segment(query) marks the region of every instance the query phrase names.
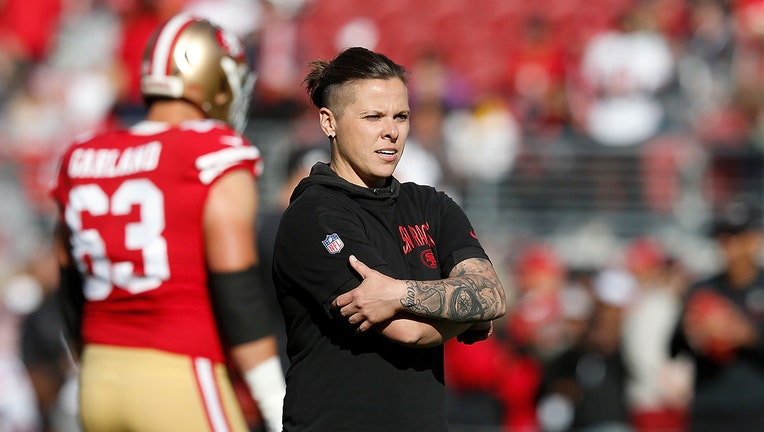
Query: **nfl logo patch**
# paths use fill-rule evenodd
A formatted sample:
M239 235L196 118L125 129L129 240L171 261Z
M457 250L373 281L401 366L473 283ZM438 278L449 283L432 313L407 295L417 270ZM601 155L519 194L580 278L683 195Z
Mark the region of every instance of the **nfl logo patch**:
M322 242L327 251L331 254L335 254L340 252L344 246L344 243L336 233L334 233L327 236Z

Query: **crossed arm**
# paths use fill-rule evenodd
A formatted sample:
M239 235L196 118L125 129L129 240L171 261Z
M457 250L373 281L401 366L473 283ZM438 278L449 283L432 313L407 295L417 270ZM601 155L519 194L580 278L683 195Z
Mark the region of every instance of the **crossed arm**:
M473 258L463 261L455 266L448 279L429 281L405 281L406 287L406 297L399 300L403 310L422 316L459 322L489 321L503 316L505 312L505 296L503 288L490 262L484 259Z
M361 332L374 328L390 339L413 345L431 345L441 343L455 336L463 335L461 341L469 343L485 339L491 331L491 321L504 315L506 311L506 301L503 287L490 262L480 258L471 258L457 264L446 279L427 281L399 280L384 275L370 268L351 255L350 264L363 278L361 285L351 291L338 296L332 304Z

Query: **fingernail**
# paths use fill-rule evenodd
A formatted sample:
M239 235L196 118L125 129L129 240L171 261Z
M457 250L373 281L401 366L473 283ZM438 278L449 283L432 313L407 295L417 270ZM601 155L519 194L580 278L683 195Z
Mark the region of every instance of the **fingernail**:
M350 255L349 259L352 261L357 261L357 259L354 255Z

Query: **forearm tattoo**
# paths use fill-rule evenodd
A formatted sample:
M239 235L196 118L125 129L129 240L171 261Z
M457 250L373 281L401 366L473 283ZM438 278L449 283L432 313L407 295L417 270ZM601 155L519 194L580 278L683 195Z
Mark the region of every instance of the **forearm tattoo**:
M430 281L407 281L407 295L400 300L404 308L418 315L460 322L467 322L489 320L499 317L504 307L504 290L489 261L481 258L457 264L450 278L442 280Z

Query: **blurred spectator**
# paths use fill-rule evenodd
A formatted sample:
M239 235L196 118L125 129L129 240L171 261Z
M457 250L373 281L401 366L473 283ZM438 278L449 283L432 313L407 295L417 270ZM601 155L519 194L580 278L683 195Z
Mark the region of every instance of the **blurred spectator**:
M398 180L403 182L410 181L420 184L430 185L449 194L453 199L459 202L464 193L464 179L452 165L445 147L444 126L449 114L441 102L434 101L424 101L412 106L412 111L411 115L415 120L412 124L409 136L404 150L406 157L402 159L396 169L395 175Z
M729 201L741 193L760 193L762 178L762 162L758 156L762 148L764 124L761 108L764 98L764 94L761 90L764 80L761 70L764 48L762 41L762 32L757 23L761 15L760 0L729 2L706 0L693 5L692 34L685 52L682 80L687 95L692 131L704 148L709 158L706 188L711 206L717 206Z
M586 286L580 281L570 280L561 290L560 295L562 310L563 334L558 348L560 352L564 351L580 342L588 330L590 320L594 307L594 298L590 288Z
M60 20L65 0L4 0L0 5L0 57L7 56L14 62L21 63L31 63L45 60L58 35ZM28 25L32 22L36 25Z
M523 23L522 32L515 49L510 49L506 54L504 87L508 93L510 103L525 131L536 134L559 133L561 127L569 120L565 82L568 61L561 36L552 30L554 25L548 16L540 14L527 18Z
M23 81L24 77L33 68L35 64L43 62L58 37L57 33L62 7L63 0L5 0L0 2L0 109L6 100ZM2 134L0 134L0 146L4 146ZM36 25L28 25L32 21ZM2 115L0 115L0 123L2 123Z
M764 14L764 2L760 0L740 0L733 3L733 17L735 21L736 37L735 53L732 78L735 85L733 91L735 95L745 101L746 115L754 124L761 121L758 115L761 109L761 104L764 93L761 86L764 82L764 75L761 68L764 61L764 27L760 24Z
M1 151L20 165L20 179L28 204L38 216L43 217L52 213L54 209L47 193L49 185L53 178L58 157L66 143L75 136L102 127L115 100L117 89L112 77L114 72L115 33L112 28L116 24L113 16L101 9L88 9L71 6L67 8L56 27L58 38L51 42L44 60L29 66L28 70L21 81L8 96L6 104L0 106L0 135L8 139ZM93 33L102 36L93 41ZM86 57L81 54L85 51L89 52Z
M47 181L53 178L53 168L48 165L53 161L50 154L56 154L56 134L64 129L64 115L62 111L60 79L48 68L39 68L33 70L26 78L25 83L12 94L0 113L2 120L0 127L7 142L2 151L5 155L18 163L20 167L20 186L29 206L35 214L49 214L53 209L47 197ZM46 171L51 171L46 175Z
M565 282L566 269L563 263L552 248L540 243L527 246L513 264L514 281L512 285L517 287L518 298L509 301L514 306L503 326L497 328L496 337L485 341L481 346L463 346L459 344L446 344L446 378L452 396L451 405L451 419L454 424L483 425L492 420L507 430L529 432L539 430L536 414L536 397L542 378L543 361L557 352L563 344L563 336L566 330L562 314L563 308L561 290ZM573 308L581 303L572 302Z
M518 363L511 354L506 352L495 336L480 343L468 346L457 342L449 342L444 345L444 360L447 402L447 413L449 424L456 430L462 428L469 430L484 427L493 427L503 424L505 412L499 397L499 388L504 385L507 375L515 378L512 383L505 383L520 392L522 382L533 380L532 375L520 371L525 368L518 368Z
M27 372L18 356L3 350L0 354L0 426L4 431L37 432L42 431L42 422L39 414L34 390ZM8 312L4 310L0 312L0 326L5 327Z
M544 362L564 347L567 336L572 336L564 320L563 310L570 313L572 323L572 316L581 312L586 313L586 307L573 296L563 297L562 289L566 281L566 267L551 247L541 243L527 246L513 264L514 284L519 297L509 302L515 305L503 327L498 327L496 336L480 346L462 346L458 344L446 344L446 377L452 395L451 416L453 424L484 425L492 418L506 430L528 432L539 431L536 409L536 398L541 382ZM563 299L571 300L569 304L563 304Z
M146 114L140 90L140 75L144 52L152 33L157 26L180 11L186 0L106 0L120 21L117 52L115 56L118 69L115 75L119 86L118 97L115 108L115 114L122 125L129 126L139 121Z
M533 432L539 430L536 415L536 396L542 377L542 366L538 359L524 347L514 342L509 334L502 329L497 329L497 334L482 343L469 346L450 342L445 345L445 370L448 393L448 409L449 423L455 427L476 428L494 426L499 426L506 430L522 432Z
M688 432L733 431L740 432L764 430L764 340L761 335L764 329L764 274L759 263L762 241L761 213L759 207L743 198L729 203L721 208L713 223L712 232L723 258L724 265L719 273L692 284L686 295L683 308L671 342L672 354L687 352L693 357L695 365L694 394L689 414Z
M21 328L20 343L22 359L29 373L37 398L40 413L44 426L43 431L68 432L78 431L78 428L72 429L77 424L76 411L68 407L77 402L71 398L75 396L61 391L69 381L74 382L75 367L65 346L62 331L63 325L58 294L59 280L58 265L51 245L47 243L37 250L28 260L25 273L36 286L39 291L39 303L22 319Z
M433 150L437 151L443 144L433 140L440 137L443 122L442 118L444 114L441 108L426 103L413 108L412 115L417 122L424 121L426 126L421 135L428 141L420 141L412 125L411 136L407 139L404 151L407 157L401 159L401 163L396 167L395 176L400 182L414 182L420 184L432 186L441 189L440 183L444 176L444 170L438 157ZM438 135L428 138L427 133L436 130ZM432 149L427 145L438 146ZM434 126L428 131L429 126ZM428 120L431 125L427 124Z
M625 391L628 372L623 359L621 344L621 325L624 311L631 301L637 282L624 270L608 269L597 274L593 283L595 306L587 329L579 343L569 348L546 365L544 372L544 379L539 394L539 417L544 431L630 431L630 426Z
M261 30L261 26L265 23L264 8L272 7L281 12L283 8L283 2L240 0L175 0L175 3L181 4L183 12L207 19L214 23L223 26L244 41ZM294 55L289 50L285 55ZM258 66L258 71L262 70Z
M21 323L25 316L38 307L42 298L41 285L31 276L22 272L3 280L0 286L0 431L39 432L43 430L43 420L37 400L36 390L29 372L21 360L20 343Z
M623 334L624 359L629 371L626 392L633 425L636 432L679 432L684 430L684 413L691 395L691 366L687 360L670 358L669 343L680 305L680 297L684 282L682 270L667 257L661 245L651 238L646 237L633 240L626 248L624 264L637 283L637 294L625 314Z
M423 49L409 69L410 79L410 97L412 106L424 104L438 104L447 110L460 109L471 106L473 101L469 84L461 74L450 66L435 47Z
M471 90L466 78L450 65L436 47L430 46L421 49L409 70L409 89L413 122L405 150L406 156L396 170L396 177L403 181L410 181L435 187L446 192L459 203L464 193L465 171L457 165L461 165L459 158L453 158L447 139L447 124L454 118L467 118L469 110L473 103Z
M512 168L520 145L521 133L517 120L505 102L497 97L489 97L478 102L474 109L453 111L444 125L445 143L450 165L454 167L458 174L464 176L468 181L494 183L504 178Z
M733 65L735 53L735 25L730 13L728 2L721 0L699 0L688 3L689 27L687 36L678 54L677 72L680 84L688 102L688 121L702 128L702 120L720 113L729 104L733 86Z
M707 186L711 205L718 206L733 199L740 193L761 194L763 162L759 156L764 148L764 90L764 75L761 70L764 63L764 31L760 25L764 3L759 0L744 0L730 3L722 9L734 32L734 38L731 49L729 65L725 65L729 72L722 82L728 86L727 94L719 97L718 108L704 113L696 119L694 132L706 147L710 160Z
M504 331L498 333L497 340L503 345L505 370L498 375L498 397L502 404L504 416L502 424L510 430L527 431L538 431L539 425L536 416L536 398L541 384L544 365L564 348L566 332L562 292L566 282L567 269L560 257L549 245L539 242L525 247L513 266L514 283L519 297L510 302L514 305L505 323Z
M652 211L658 214L672 214L682 203L682 197L687 191L682 179L695 175L705 161L706 153L698 146L694 137L690 133L660 134L643 144L639 150L639 174L642 185L641 194L647 207Z
M674 59L667 38L655 28L657 24L647 2L637 2L621 16L618 28L594 36L585 47L580 67L581 85L575 89L586 102L576 108L581 109L586 132L598 143L610 146L627 146L642 143L660 130L665 119L665 109L659 98L659 92L671 82L674 72Z
M514 268L519 298L516 299L514 309L507 321L507 331L513 344L527 350L540 360L546 360L557 354L565 345L565 335L562 291L566 284L567 269L557 253L549 246L539 243L526 248L518 260Z
M249 4L259 4L258 13L259 17L256 29L250 35L250 40L256 43L255 65L258 71L258 78L256 84L256 104L254 108L257 114L264 117L294 117L301 104L298 95L302 95L299 83L303 70L298 61L300 48L298 36L298 26L295 18L303 6L304 0L298 0L289 2L277 1L267 1L253 2L244 0Z

